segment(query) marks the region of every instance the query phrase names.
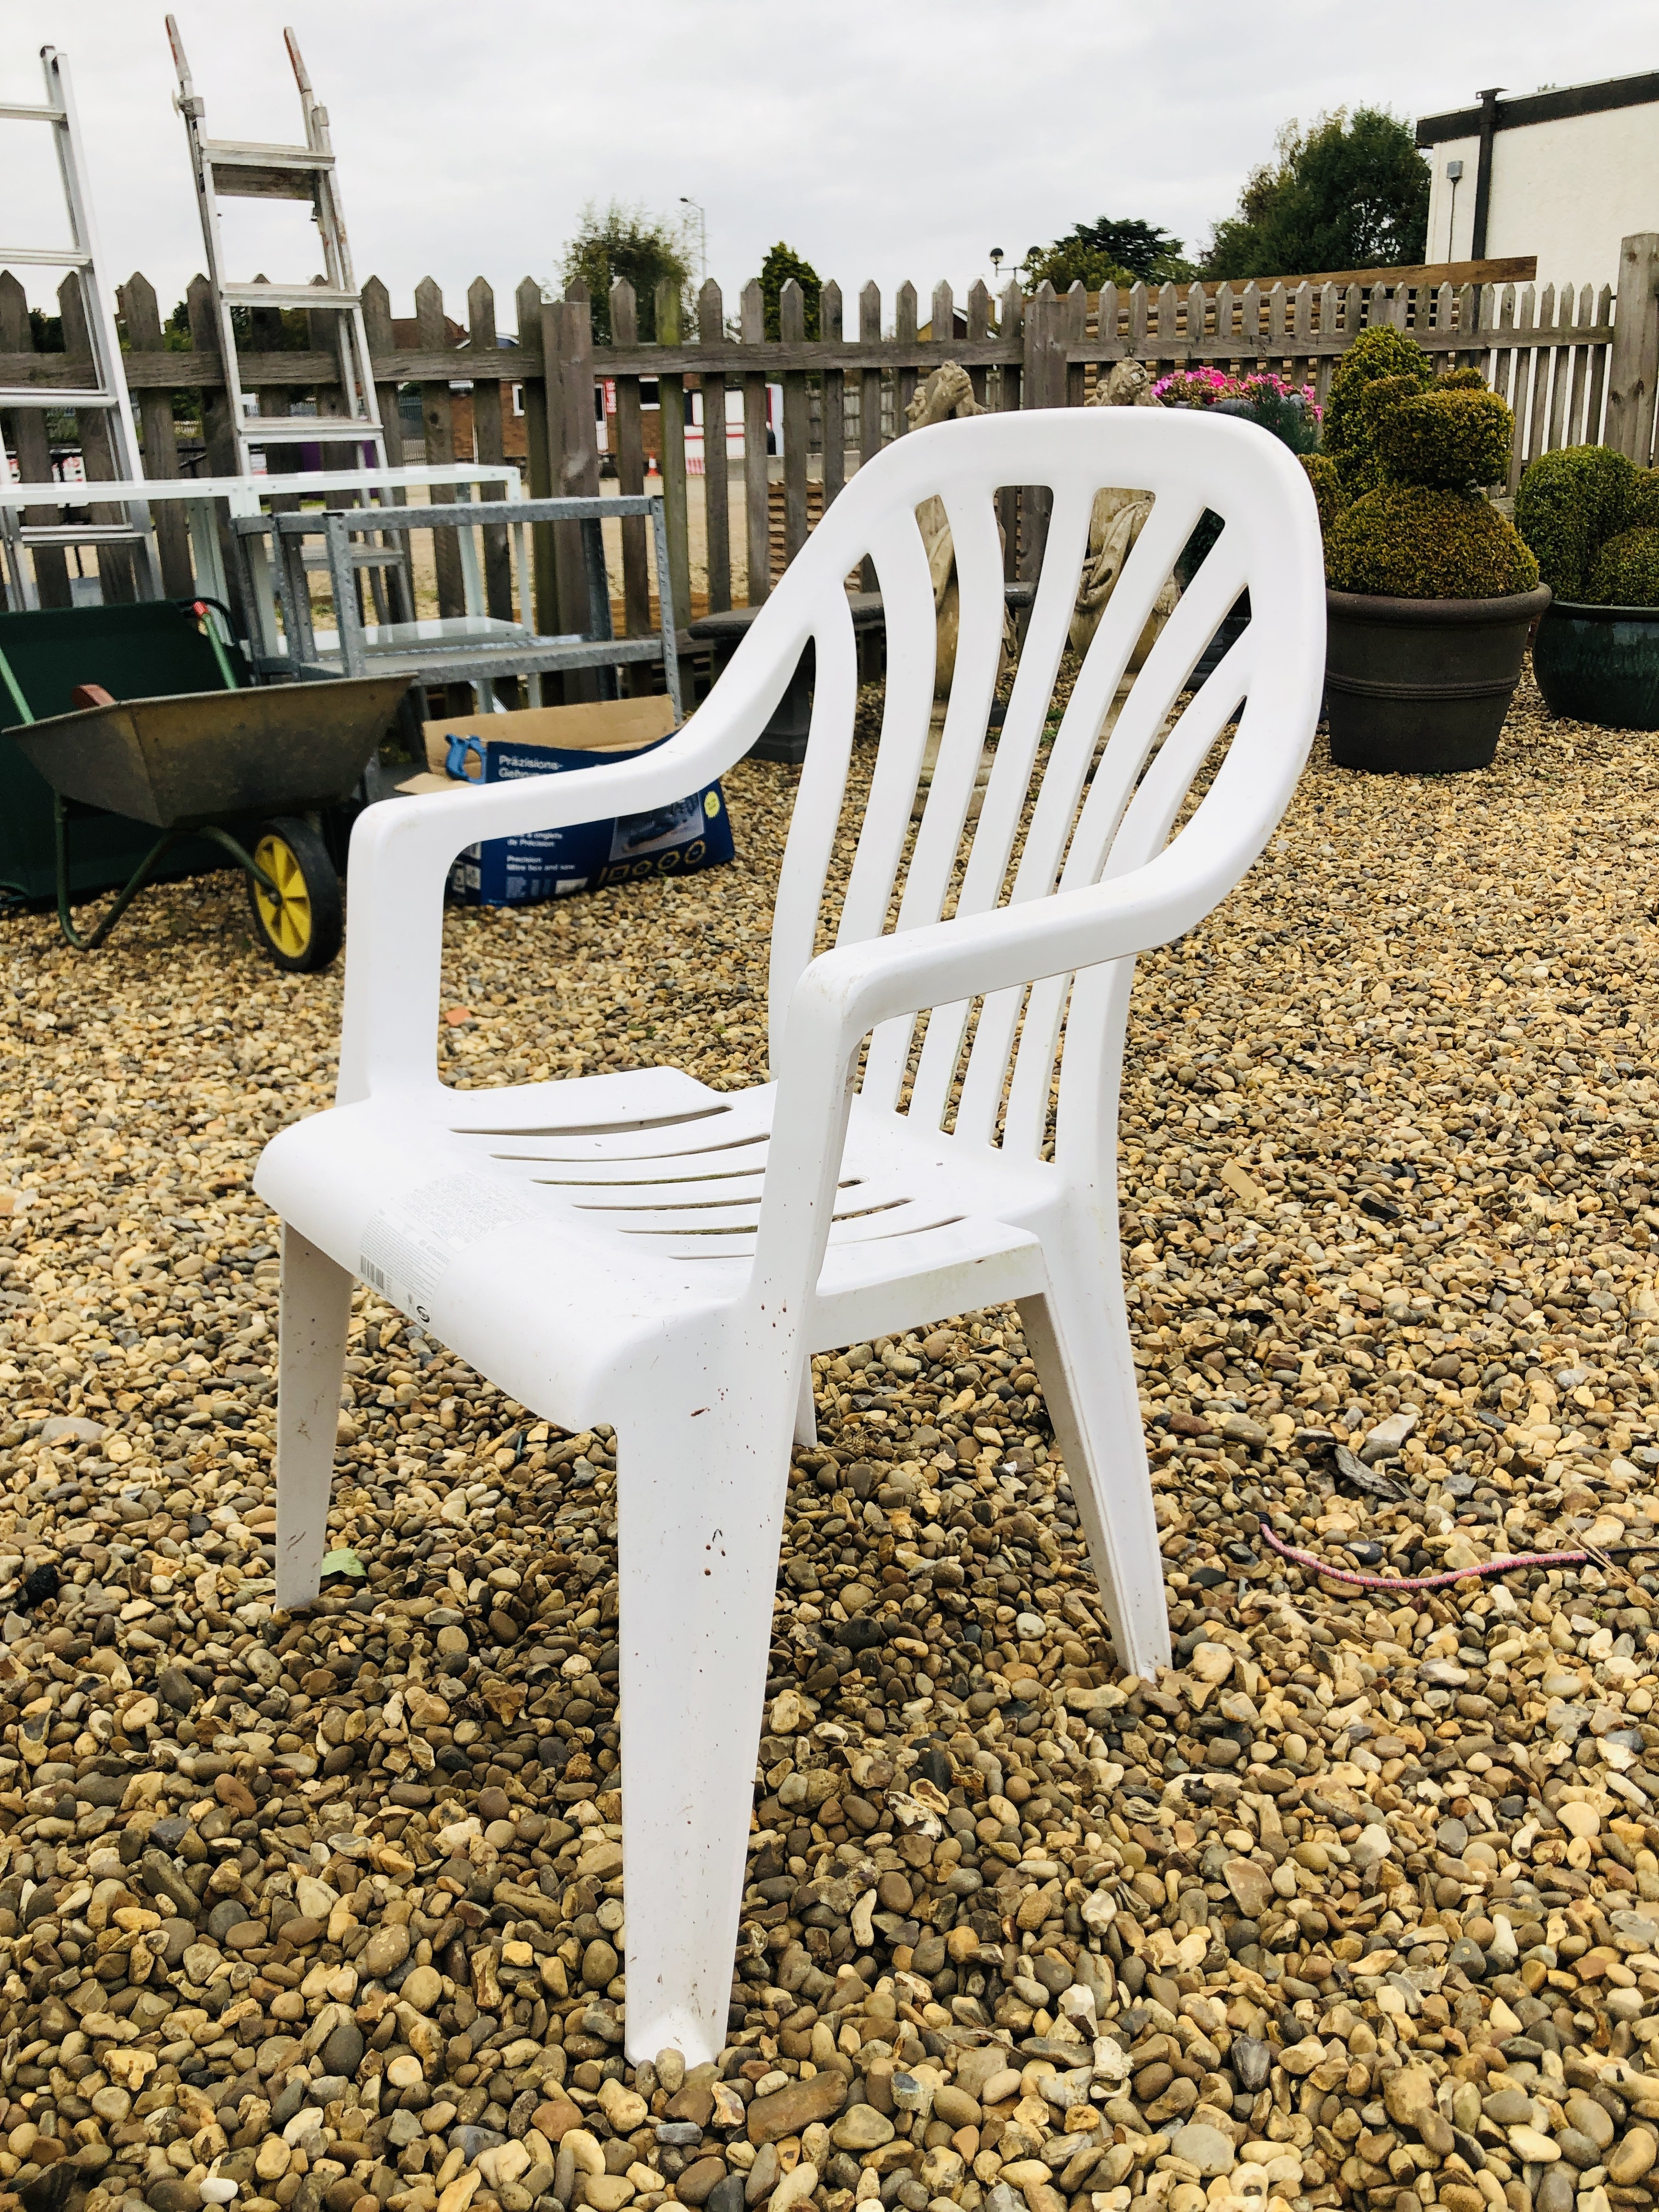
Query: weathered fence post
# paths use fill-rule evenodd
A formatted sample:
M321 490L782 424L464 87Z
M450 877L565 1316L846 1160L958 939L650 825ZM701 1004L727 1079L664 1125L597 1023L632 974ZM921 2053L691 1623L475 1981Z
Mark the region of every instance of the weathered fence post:
M1022 362L1021 405L1026 409L1063 407L1066 403L1066 338L1062 304L1056 297L1050 283L1045 279L1035 295L1024 302Z
M1026 409L1060 408L1066 404L1066 343L1063 306L1046 278L1033 297L1025 301L1022 372L1022 406ZM1033 583L1040 574L1053 496L1047 486L1026 485L1024 491L1026 525L1021 550L1021 577Z
M967 308L967 337L969 345L983 342L989 337L991 325L991 301L988 291L982 280L977 278L969 291ZM986 404L988 371L983 365L974 365L969 370L970 383L975 399L981 406Z
M1004 542L1005 577L1012 582L1020 574L1019 560L1020 488L1013 485L1004 487L998 495ZM1018 283L1011 281L1001 296L1000 333L1006 345L1023 342L1024 301ZM1020 367L1005 362L1001 375L1000 407L1005 412L1018 409L1022 403L1022 371Z
M421 392L426 463L434 467L454 463L453 410L449 378L422 381ZM460 615L465 605L459 547L456 534L446 529L432 532L440 616ZM423 352L440 352L449 349L441 288L429 276L416 286L415 295L417 347ZM434 490L430 495L434 504L453 497L454 493Z
M639 380L636 374L617 378L617 465L618 488L623 496L639 496L644 489L644 465ZM644 518L627 518L621 522L625 631L629 637L647 635L650 629L650 576ZM611 343L619 350L631 350L638 345L637 299L634 286L623 277L615 280L610 292ZM630 693L641 690L647 671L635 664L626 671Z
M821 390L823 509L824 513L844 487L846 433L845 410L845 372L838 368L826 368L823 373ZM843 341L843 304L840 285L832 280L823 285L820 295L820 335L822 342L840 345Z
M370 277L362 287L362 297L366 335L372 361L396 352L388 289L379 277ZM388 465L399 468L404 465L403 432L397 381L375 381L376 404L380 419ZM404 503L402 492L392 495L395 503Z
M708 612L728 611L732 605L728 463L725 375L718 372L704 371L702 379L704 435L704 495ZM720 287L709 278L701 289L698 304L699 340L703 346L718 346L724 342L723 300Z
M565 300L544 304L542 320L548 402L550 459L555 497L599 497L599 489L596 420L594 415L591 309L586 288L579 278L568 288ZM554 532L559 630L565 634L591 632L592 617L581 524L556 523ZM563 697L568 704L600 696L599 671L581 670L563 677Z
M769 597L770 586L769 533L769 476L767 451L767 384L763 365L756 374L745 373L744 381L745 531L747 568L747 605L758 606ZM758 279L750 279L741 294L740 325L742 343L759 348L764 342L764 304Z
M388 617L398 622L415 619L412 538L404 533L382 533L377 543L402 555L401 561L384 570L384 597ZM383 281L373 276L365 283L362 293L365 334L372 363L397 352L388 290ZM374 389L387 464L390 468L403 468L405 459L398 383L376 380ZM408 504L405 490L396 488L380 492L379 502L400 507Z
M116 480L118 470L106 416L88 410L76 417L84 473L88 483ZM59 285L58 295L66 353L89 359L93 349L80 274L73 271ZM94 549L105 603L131 603L138 596L131 548L126 545L100 545ZM126 519L125 508L107 503L94 503L88 510L92 521L119 524Z
M477 374L473 380L474 460L478 463L505 461L501 374ZM483 529L487 611L495 617L511 619L514 611L512 564L506 526L492 525ZM503 362L497 337L493 288L480 276L468 289L470 349L474 363L488 362L496 371ZM483 487L486 493L503 490L503 485Z
M16 457L20 480L27 483L52 481L50 451L44 410L19 409L8 414L4 424ZM24 290L11 270L0 271L0 349L15 355L36 350ZM32 551L37 595L42 608L68 608L72 600L65 550L59 547L42 547ZM44 505L24 509L22 522L30 526L53 526L62 522L59 508Z
M1629 235L1621 240L1613 334L1608 374L1606 439L1639 466L1649 466L1652 459L1656 393L1659 387L1659 232Z
M942 349L939 357L941 361L949 357L949 349L953 346L955 314L953 289L948 282L943 281L934 287L930 307L930 331L932 343ZM933 373L931 367L927 373L930 376Z
M144 475L150 479L174 479L179 474L171 389L141 389L137 395ZM161 568L162 588L170 596L183 598L194 592L194 580L186 519L182 505L170 501L159 502L150 510ZM118 291L119 307L129 345L134 354L165 355L161 328L154 288L143 275L136 272Z
M785 366L781 371L784 478L784 561L787 567L805 545L808 533L807 489L809 424L807 384L805 371ZM805 338L804 293L798 281L791 277L780 292L780 337L783 345L804 345Z
M550 372L546 358L544 319L550 301L538 280L526 276L515 289L515 301L526 436L526 474L532 498L551 497L553 489L552 457L550 447ZM535 629L544 635L558 631L558 608L551 526L534 525L532 531Z
M660 461L668 548L670 607L665 611L672 628L682 630L690 620L688 500L684 436L685 386L683 374L659 376L661 452ZM681 295L678 282L670 278L657 285L655 304L658 343L676 348L681 343ZM664 588L663 580L659 580L659 594Z
M914 284L908 281L899 286L895 302L895 337L902 343L915 346L918 339L917 296ZM908 412L920 379L915 367L900 363L895 380L894 437L904 435L908 428Z
M1073 282L1062 303L1060 339L1064 375L1064 404L1068 407L1079 407L1085 404L1086 367L1081 361L1073 363L1065 360L1064 347L1068 343L1085 343L1087 337L1087 293L1081 280Z
M879 365L862 370L860 377L860 463L861 466L881 450L882 373ZM860 296L860 339L866 345L879 343L881 337L881 297L878 287L872 280L862 288ZM877 589L877 573L873 559L866 556L860 565L860 583L866 592Z

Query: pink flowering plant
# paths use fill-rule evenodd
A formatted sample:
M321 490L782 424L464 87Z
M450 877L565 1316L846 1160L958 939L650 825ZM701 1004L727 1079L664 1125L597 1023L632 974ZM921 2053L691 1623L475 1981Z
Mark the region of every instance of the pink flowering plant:
M1319 446L1322 410L1312 386L1295 386L1274 373L1262 372L1238 377L1209 366L1176 369L1154 384L1153 392L1166 405L1210 410L1253 421L1278 437L1297 454L1313 453Z

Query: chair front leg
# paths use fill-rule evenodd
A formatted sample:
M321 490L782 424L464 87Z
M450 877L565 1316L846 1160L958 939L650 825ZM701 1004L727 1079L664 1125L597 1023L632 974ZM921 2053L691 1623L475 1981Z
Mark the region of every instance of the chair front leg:
M653 1371L629 1378L635 1410L617 1424L623 1820L627 1896L626 2051L638 2063L672 2045L694 2066L716 2057L725 2042L768 1660L794 1401L775 1346L721 1358L671 1346Z
M282 1240L276 1462L276 1605L289 1609L313 1603L319 1589L354 1276L286 1224Z

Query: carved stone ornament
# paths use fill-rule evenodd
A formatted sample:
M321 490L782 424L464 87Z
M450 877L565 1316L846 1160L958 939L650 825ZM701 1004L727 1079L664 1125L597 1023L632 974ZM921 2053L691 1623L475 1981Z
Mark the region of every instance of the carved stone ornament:
M1069 645L1079 654L1086 651L1094 636L1129 555L1152 510L1151 495L1133 489L1106 488L1097 493L1091 514L1087 550L1069 632ZM1099 383L1089 404L1098 406L1161 406L1164 403L1154 394L1152 371L1143 362L1127 360L1117 362ZM1172 575L1163 586L1127 663L1130 674L1141 668L1178 600L1179 587Z

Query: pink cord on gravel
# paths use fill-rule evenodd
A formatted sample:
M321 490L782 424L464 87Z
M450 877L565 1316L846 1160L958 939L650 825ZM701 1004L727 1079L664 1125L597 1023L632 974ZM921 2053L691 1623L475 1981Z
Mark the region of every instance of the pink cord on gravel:
M1334 1566L1312 1553L1290 1547L1263 1520L1260 1532L1270 1548L1284 1558L1328 1578L1366 1589L1401 1592L1425 1589L1451 1584L1470 1577L1498 1575L1525 1568L1595 1564L1604 1555L1583 1549L1509 1555L1466 1568L1410 1577L1392 1577Z

